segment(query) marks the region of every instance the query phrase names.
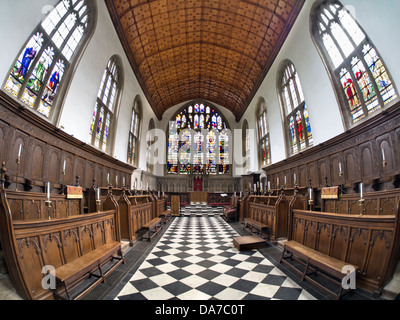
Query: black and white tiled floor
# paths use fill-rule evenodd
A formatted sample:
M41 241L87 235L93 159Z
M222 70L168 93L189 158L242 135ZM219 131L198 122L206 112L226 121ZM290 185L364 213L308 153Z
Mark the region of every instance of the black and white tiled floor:
M191 203L191 205L187 206L181 210L181 216L211 216L222 215L223 211L223 207L212 207L207 205L207 203L195 202L196 203Z
M115 300L265 300L273 299L292 300L315 300L313 296L308 293L282 272L258 251L240 252L232 244L233 237L239 236L234 229L219 216L183 217L176 218L150 253L134 274L130 276L122 290L115 295Z

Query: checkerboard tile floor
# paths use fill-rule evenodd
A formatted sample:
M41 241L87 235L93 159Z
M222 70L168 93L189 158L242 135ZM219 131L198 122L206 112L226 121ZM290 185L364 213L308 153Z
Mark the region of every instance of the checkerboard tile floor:
M278 299L283 300L314 300L313 296L308 293L278 269L258 251L239 252L233 245L232 238L239 236L234 229L220 217L203 217L177 217L133 276L127 281L125 286L117 295L114 300L258 300Z
M208 203L195 202L190 205L183 208L181 212L181 216L202 216L206 215L209 216L222 215L223 213L223 207L211 207L206 204Z

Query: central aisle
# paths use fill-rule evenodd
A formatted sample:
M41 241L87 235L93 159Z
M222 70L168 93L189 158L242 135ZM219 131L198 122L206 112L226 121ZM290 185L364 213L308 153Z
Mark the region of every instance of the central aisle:
M207 300L211 299L224 300L252 300L261 299L306 300L314 298L285 275L258 251L240 252L233 246L232 239L239 236L233 228L220 217L180 217L175 219L143 263L115 299L120 300Z

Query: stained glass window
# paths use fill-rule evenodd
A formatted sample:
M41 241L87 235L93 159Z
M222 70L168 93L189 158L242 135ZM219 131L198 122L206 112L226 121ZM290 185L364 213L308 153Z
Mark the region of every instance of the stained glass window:
M120 90L119 71L117 65L117 61L116 57L112 57L108 63L107 67L104 71L97 97L90 129L90 134L89 143L99 149L105 152L109 152L110 146L110 140L112 125L114 118L114 112L116 108L116 98ZM133 144L131 148L134 148Z
M206 105L203 103L195 103L183 108L170 122L168 148L167 163L167 174L180 174L185 175L190 174L229 175L231 168L231 138L228 132L223 131L228 127L220 114L214 107Z
M281 85L280 90L282 98L281 100L283 104L282 108L285 111L287 132L289 144L289 154L295 154L313 145L313 141L311 125L309 116L305 101L304 95L299 76L294 66L290 61L286 61L282 67L282 71L280 75L280 81Z
M371 41L351 14L339 1L322 1L314 11L315 13L313 32L316 42L321 48L322 56L328 66L339 89L338 93L340 97L343 112L346 116L348 128L371 114L383 108L389 103L398 99L398 94L391 79L382 59Z
M90 5L86 0L61 0L55 7L41 22L19 55L5 83L4 89L13 96L51 121L55 121L55 105L57 101L57 94L63 84L66 73L72 69L72 65L77 59L74 60L75 54L83 39L88 39L89 22L92 24Z
M269 131L268 119L267 114L267 109L263 98L259 103L257 110L258 117L259 137L259 150L260 156L261 166L265 166L271 164L270 144Z
M139 98L137 97L134 103L134 105L132 111L131 123L129 135L128 156L128 163L133 164L131 165L136 165L137 155L137 146L139 143L138 139L139 135L139 131L141 118L141 107Z

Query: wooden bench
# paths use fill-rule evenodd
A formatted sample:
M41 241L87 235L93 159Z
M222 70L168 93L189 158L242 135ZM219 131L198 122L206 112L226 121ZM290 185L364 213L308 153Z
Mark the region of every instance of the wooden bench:
M172 215L172 211L171 210L167 210L165 211L158 217L162 219L162 223L165 224L169 221Z
M350 266L356 271L358 267L337 259L331 257L305 246L295 241L288 241L284 243L284 248L279 263L285 262L289 266L298 273L302 275L302 281L307 280L326 292L330 295L338 300L344 294L350 291L350 289L343 292L343 287L342 283L343 279L348 274L343 273L344 268ZM339 292L336 293L310 277L313 274L321 276L330 282L339 286ZM303 272L288 262L287 259L295 260L300 264L305 267ZM285 256L286 252L289 255ZM341 280L339 282L335 279ZM323 270L323 273L319 272Z
M93 276L99 279L91 285L77 296L73 300L78 300L95 288L98 284L106 282L106 277L122 263L125 263L120 242L111 242L75 260L60 267L55 270L56 282L56 288L54 291L55 299L72 300L70 289L89 277ZM119 261L104 273L103 267L109 262L114 260L118 260ZM60 293L64 288L67 299L64 298ZM114 255L119 254L119 257ZM96 274L97 270L99 274Z
M270 234L270 229L267 225L254 220L249 218L245 218L243 221L243 228L244 230L248 230L251 234L255 234L259 236L264 239L269 238Z
M160 218L155 218L143 226L142 231L142 240L145 239L146 239L150 242L152 238L156 236L160 229L161 231L162 227L162 219ZM147 235L146 237L144 236Z

